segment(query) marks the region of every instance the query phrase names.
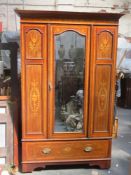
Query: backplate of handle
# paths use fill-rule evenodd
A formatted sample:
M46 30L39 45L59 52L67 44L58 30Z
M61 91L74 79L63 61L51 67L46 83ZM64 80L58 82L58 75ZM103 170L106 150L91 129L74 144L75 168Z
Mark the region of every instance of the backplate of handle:
M49 148L44 148L42 151L43 154L49 154L51 151L51 149Z
M90 146L88 146L84 148L84 151L86 152L90 152L94 149Z

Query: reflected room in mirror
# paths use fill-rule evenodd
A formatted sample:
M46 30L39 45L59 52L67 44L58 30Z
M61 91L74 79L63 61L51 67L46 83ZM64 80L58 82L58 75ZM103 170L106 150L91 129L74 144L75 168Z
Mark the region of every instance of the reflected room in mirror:
M83 118L84 86L84 72L85 64L84 66L85 56L85 37L76 32L72 31L67 31L55 36L55 71L56 69L55 76L55 132L83 132Z

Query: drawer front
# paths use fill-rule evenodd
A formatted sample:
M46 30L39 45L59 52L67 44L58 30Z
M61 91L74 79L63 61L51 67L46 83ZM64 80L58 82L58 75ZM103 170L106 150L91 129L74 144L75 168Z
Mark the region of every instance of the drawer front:
M110 156L110 141L108 140L95 140L90 141L65 141L45 142L24 142L22 146L23 152L22 157L23 162L26 161L49 161L68 160L81 160L85 159L85 160L89 159L93 159L106 158Z

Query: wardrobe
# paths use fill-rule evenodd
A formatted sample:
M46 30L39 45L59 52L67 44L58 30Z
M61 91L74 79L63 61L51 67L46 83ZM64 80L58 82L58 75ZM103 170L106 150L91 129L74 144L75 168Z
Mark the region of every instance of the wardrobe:
M37 168L49 165L78 164L86 164L91 166L96 165L103 169L110 168L111 158L112 133L114 118L115 81L116 71L116 61L118 26L118 21L122 14L108 13L65 12L59 11L44 11L18 10L14 11L20 16L21 34L21 93L22 97L21 108L22 133L21 144L21 158L22 172L30 172Z

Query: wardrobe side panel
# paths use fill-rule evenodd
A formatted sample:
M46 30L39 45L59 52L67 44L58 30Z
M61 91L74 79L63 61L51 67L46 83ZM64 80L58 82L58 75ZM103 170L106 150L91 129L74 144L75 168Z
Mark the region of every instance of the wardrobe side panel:
M116 73L115 71L116 57L117 35L117 27L113 26L93 26L92 29L92 52L91 59L90 80L90 119L89 136L92 137L111 137L112 135L112 131L114 112L115 89L115 77Z
M36 24L22 24L22 75L22 108L22 139L37 139L46 138L46 131L47 123L46 125L47 115L47 43L46 39L47 35L47 30L46 25Z

